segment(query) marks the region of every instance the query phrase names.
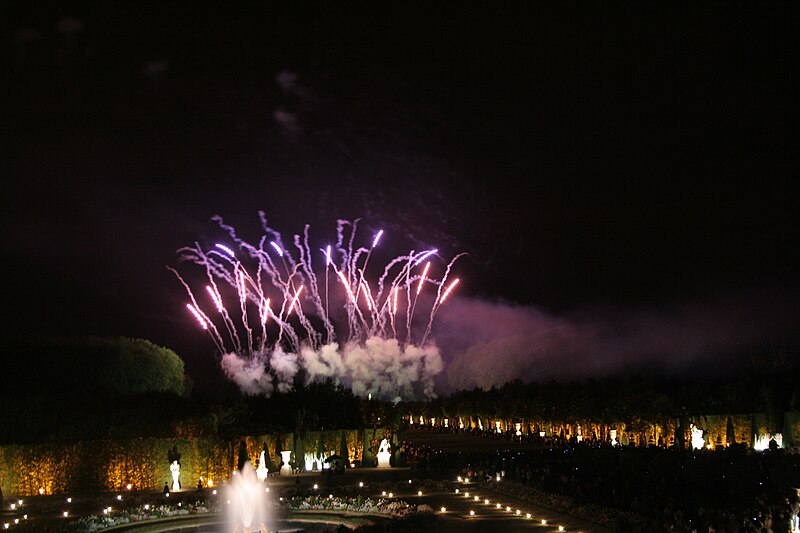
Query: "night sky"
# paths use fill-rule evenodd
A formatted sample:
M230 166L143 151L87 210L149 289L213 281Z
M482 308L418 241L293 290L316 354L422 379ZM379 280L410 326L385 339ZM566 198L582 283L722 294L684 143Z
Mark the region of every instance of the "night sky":
M549 321L603 325L601 339L645 316L636 333L623 342L629 352L658 345L658 336L691 338L698 330L728 332L747 321L751 334L690 351L694 362L736 351L798 354L800 218L792 185L797 176L799 126L795 10L787 3L640 3L506 2L471 10L451 2L354 5L349 2L188 3L184 2L5 2L0 3L2 33L3 319L2 335L115 335L145 338L178 351L198 382L214 370L214 347L184 312L185 292L165 266L175 266L178 247L212 242L220 232L209 218L219 214L252 242L260 235L258 210L288 238L309 222L320 247L334 236L336 218L360 218L367 234L383 227L388 255L434 246L450 256L462 251L460 301L463 309L504 306Z

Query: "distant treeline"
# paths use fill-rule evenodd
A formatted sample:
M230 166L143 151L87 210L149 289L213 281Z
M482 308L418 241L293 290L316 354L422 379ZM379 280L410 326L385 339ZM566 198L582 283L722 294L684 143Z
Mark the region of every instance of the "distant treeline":
M477 389L462 391L428 402L411 403L407 408L408 413L419 413L428 417L451 417L467 414L482 418L527 419L593 420L610 422L635 419L678 418L682 416L723 415L734 413L762 413L779 417L785 412L800 410L800 381L796 370L759 374L744 374L738 377L695 379L691 377L637 376L613 377L565 383L526 383L519 380L486 390Z
M224 393L211 397L193 393L181 359L173 352L141 339L109 339L92 338L14 343L6 342L0 345L1 405L0 444L55 442L144 437L173 438L213 437L224 439L236 435L290 432L298 428L311 431L374 427L398 428L403 417L413 413L433 417L473 416L488 419L590 420L600 422L670 419L695 416L762 413L773 420L766 425L780 428L783 412L800 410L800 383L795 369L715 379L686 377L624 376L573 382L525 383L519 380L492 389L461 391L432 401L391 403L357 398L344 386L330 382L305 384L299 376L292 391L267 398L242 396L232 384Z

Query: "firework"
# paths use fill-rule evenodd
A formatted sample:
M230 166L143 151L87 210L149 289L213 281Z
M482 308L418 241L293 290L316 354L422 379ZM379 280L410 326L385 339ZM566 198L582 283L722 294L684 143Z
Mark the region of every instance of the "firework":
M291 240L293 247L284 246L281 235L267 225L264 214L260 213L264 234L257 244L246 243L219 217L213 218L227 234L232 244L217 243L206 249L197 244L178 250L180 259L200 266L204 271L210 316L196 299L190 286L176 269L169 267L183 284L189 296L188 310L204 330L208 331L221 353L230 360L231 354L247 362L248 368L263 363L272 377L289 376L299 367L305 369L310 379L326 377L350 385L356 393L409 394L409 388L392 382L375 384L382 376L368 376L364 369L380 375L383 354L396 354L405 364L417 357L424 363L417 375L429 397L432 393L431 373L441 366L437 350L428 340L435 313L458 283L457 279L444 288L451 269L462 253L437 267L438 249L399 255L381 267L369 266L370 257L384 234L383 229L374 234L369 246L358 246L357 221L338 220L336 244L320 248L321 258L312 257L308 226ZM414 325L414 311L419 296L429 285L436 291L424 301L430 301L425 332L415 338L414 332L423 328L424 322ZM227 299L220 286L228 285L237 299L239 316L235 320L225 305ZM252 328L250 313L258 316L258 329ZM328 284L330 271L339 283ZM259 382L269 381L269 376L259 376ZM397 314L404 305L405 313Z

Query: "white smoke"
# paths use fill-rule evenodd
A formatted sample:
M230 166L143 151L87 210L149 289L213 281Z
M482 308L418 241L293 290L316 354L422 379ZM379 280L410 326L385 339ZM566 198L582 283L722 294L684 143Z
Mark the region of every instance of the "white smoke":
M242 357L235 353L225 353L221 359L221 366L226 376L236 384L244 394L253 396L258 395L265 395L269 396L273 390L272 377L267 371L265 365L265 361L263 357L257 357L250 359Z
M274 373L278 381L277 388L279 392L288 392L292 387L294 377L297 373L299 368L297 355L284 352L279 346L272 354L270 358L270 366Z
M431 344L422 347L411 345L402 346L397 340L372 337L363 343L350 342L342 348L336 343L326 344L317 351L305 346L298 354L288 353L277 347L268 357L262 354L250 359L230 353L223 356L221 363L225 373L245 394L269 396L273 391L286 392L291 389L294 378L300 370L304 371L306 383L321 382L330 379L335 383L349 387L355 395L363 397L371 396L376 398L393 400L399 397L407 400L435 397L434 378L445 368L438 348Z

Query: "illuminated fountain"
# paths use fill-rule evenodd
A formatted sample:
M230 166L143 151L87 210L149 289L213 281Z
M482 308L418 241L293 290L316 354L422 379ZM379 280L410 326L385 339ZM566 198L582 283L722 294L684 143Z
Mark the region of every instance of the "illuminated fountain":
M778 448L782 448L782 433L777 433L773 435L767 433L762 435L755 435L755 440L753 448L757 451L764 451L769 449L770 440L774 440L776 443Z
M377 454L378 464L378 468L390 468L390 463L391 453L389 450L389 444L388 440L384 438L380 444L379 450Z
M258 478L250 462L246 462L239 475L233 476L229 490L230 506L230 531L237 533L246 533L267 532L267 499L263 484Z

